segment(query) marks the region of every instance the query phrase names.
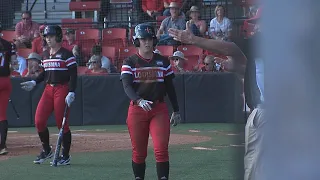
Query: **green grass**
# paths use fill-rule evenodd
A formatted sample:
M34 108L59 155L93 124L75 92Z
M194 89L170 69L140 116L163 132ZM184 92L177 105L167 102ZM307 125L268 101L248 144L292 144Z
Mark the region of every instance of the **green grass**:
M235 144L240 145L244 142L242 133L245 125L225 124L181 124L171 130L173 134L187 134L207 136L213 138L209 141L195 144L181 145L174 145L169 147L170 155L170 179L177 180L224 180L242 179L243 147L234 147L229 144ZM78 180L128 180L133 179L131 164L131 151L125 150L121 151L86 153L72 153L72 165L64 167L50 167L49 162L41 165L35 165L31 162L36 158L32 155L11 158L4 161L0 161L0 179L9 180L18 180L22 179L29 180L34 180L35 178L53 180L69 180L73 179ZM84 129L93 131L100 130L97 132L121 132L126 133L126 126L122 125L116 125L112 126L79 126L71 127L72 130ZM147 160L146 180L155 180L156 176L155 161L152 149L149 149ZM30 133L36 132L34 128L20 128L18 129L12 128L9 130ZM215 151L201 150L195 150L191 148L195 146L200 146L208 148L215 148ZM57 132L57 128L51 127L50 132ZM199 132L189 132L190 129L201 131ZM228 133L238 134L240 135L227 135Z

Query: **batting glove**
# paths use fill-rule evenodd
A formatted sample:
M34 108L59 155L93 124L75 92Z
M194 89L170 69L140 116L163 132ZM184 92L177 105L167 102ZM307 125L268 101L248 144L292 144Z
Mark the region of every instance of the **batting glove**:
M69 92L65 99L65 101L69 108L71 105L71 104L75 99L75 93L73 92Z
M27 91L31 91L36 85L36 83L33 79L32 81L27 81L20 84L22 87L21 88Z
M170 119L170 124L173 126L175 126L181 122L181 117L179 112L173 112Z
M145 110L146 111L150 111L152 109L151 104L153 104L153 102L151 101L146 100L142 99L140 100L138 100L138 106L139 106Z

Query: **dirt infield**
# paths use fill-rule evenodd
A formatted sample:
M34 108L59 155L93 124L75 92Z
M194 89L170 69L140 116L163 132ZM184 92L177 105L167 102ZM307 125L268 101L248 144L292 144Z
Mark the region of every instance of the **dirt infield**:
M131 149L131 144L130 139L128 133L114 133L92 132L87 132L77 131L72 133L72 145L71 152L100 152L105 151L124 150ZM5 156L0 156L0 160L4 160L11 157L34 154L37 155L41 149L41 145L37 134L26 134L17 132L13 132L8 134L7 146L8 148L9 154ZM171 134L170 141L170 145L175 145L190 144L207 141L211 140L211 138L206 136L188 135L175 134ZM51 134L50 140L50 144L56 144L57 134ZM149 141L149 146L152 146L152 140L150 136Z

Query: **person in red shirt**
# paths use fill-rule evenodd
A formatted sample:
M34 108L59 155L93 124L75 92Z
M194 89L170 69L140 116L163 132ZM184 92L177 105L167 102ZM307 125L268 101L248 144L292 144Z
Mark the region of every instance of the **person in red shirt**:
M90 59L88 63L87 62L88 70L84 73L87 75L105 75L107 74L107 70L104 68L102 68L101 58L103 57L97 55L93 55Z
M143 12L141 13L137 13L139 14L137 15L141 17L138 17L140 22L143 22L155 20L157 16L161 16L164 8L163 0L142 0L142 8Z
M32 52L36 53L40 55L42 55L42 52L46 50L47 49L47 45L45 40L43 36L43 32L46 26L45 25L41 25L39 28L40 36L36 38L32 41Z
M15 58L11 58L10 67L10 72L11 70L10 75L12 77L21 77L20 73L18 72L19 68L19 61Z
M80 55L80 51L79 42L76 40L75 35L75 31L76 30L68 28L70 29L67 29L65 33L66 39L67 40L63 40L62 47L63 47L72 52L73 52L74 56L76 56L76 57Z

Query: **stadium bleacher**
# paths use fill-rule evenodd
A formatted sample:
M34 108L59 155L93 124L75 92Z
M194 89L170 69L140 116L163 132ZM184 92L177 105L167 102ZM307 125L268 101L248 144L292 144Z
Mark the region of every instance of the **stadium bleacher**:
M57 2L53 1L47 1L48 4L53 6L47 8L49 14L57 14L57 18L59 18L59 12L65 12L64 7L59 11L58 7L62 7L62 4L68 4L68 11L72 14L67 18L61 18L61 22L60 24L64 32L66 28L72 28L76 30L76 39L80 44L83 57L82 59L87 62L91 54L91 50L94 45L100 44L103 50L103 55L107 57L119 68L122 60L135 52L135 48L132 45L132 36L136 18L133 13L121 14L120 17L132 17L125 19L121 18L122 20L118 22L108 22L118 24L118 26L106 27L106 22L99 22L99 13L103 7L101 7L101 1L93 0L89 0L78 2L71 2L66 0L62 0ZM233 37L236 41L242 38L242 35L247 34L249 32L243 33L242 24L243 20L240 12L235 13L244 6L248 6L254 3L253 2L241 3L229 1L212 1L204 0L201 15L206 22L209 22L213 16L212 12L217 4L222 4L226 6L226 10L229 17L233 22L235 35ZM160 46L156 47L164 56L168 56L172 55L174 51L179 50L183 52L188 59L192 60L193 65L199 64L199 60L203 59L203 56L211 54L199 48L188 45L181 45L179 46ZM112 4L109 8L123 6L127 8L131 6L131 11L136 11L132 1L122 0L114 0L109 2ZM15 37L15 31L9 29L2 32L4 40L5 39L12 42ZM21 8L16 10L16 14L21 14L21 10L29 7L29 11L32 6L30 3L21 2ZM158 16L153 24L158 29L165 16ZM24 57L28 57L29 50L20 49L19 54ZM39 19L34 19L41 24L50 24L51 19L47 18L39 22ZM112 9L110 9L110 14L104 19L112 19L111 16L119 16L119 14L112 14ZM33 8L36 9L43 4L36 3ZM81 18L76 18L76 12L81 12ZM20 18L18 17L13 21L12 28L15 24L14 23ZM218 54L210 53L219 56L226 58ZM37 11L32 10L32 13L37 13Z

